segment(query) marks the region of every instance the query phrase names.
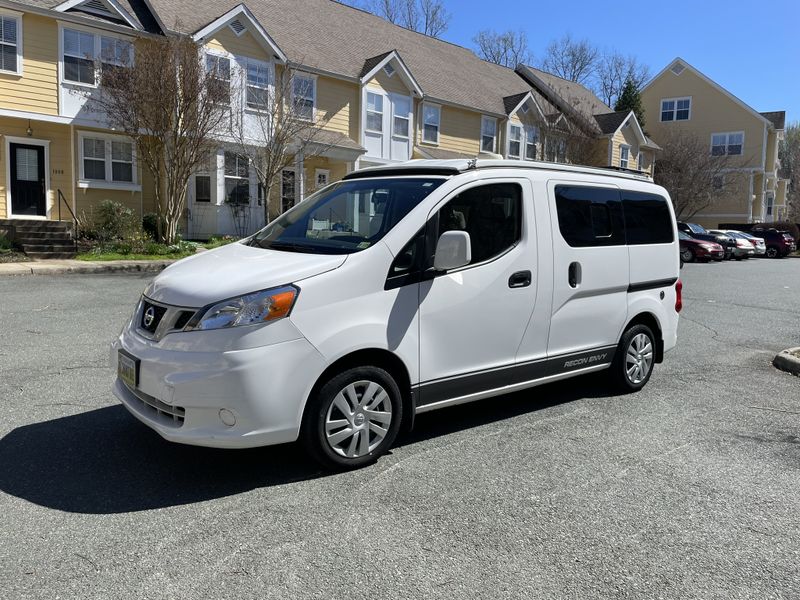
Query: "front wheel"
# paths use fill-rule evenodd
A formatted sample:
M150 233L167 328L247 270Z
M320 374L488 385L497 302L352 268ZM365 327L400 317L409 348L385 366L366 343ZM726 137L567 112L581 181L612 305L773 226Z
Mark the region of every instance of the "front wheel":
M638 324L629 328L623 335L618 346L616 355L610 369L611 380L615 388L622 393L633 393L644 387L650 378L655 360L655 337L650 328L642 324Z
M687 248L681 251L681 257L684 262L693 262L695 258L694 252L691 249Z
M373 462L388 450L397 436L403 415L401 392L391 375L381 368L370 366L350 368L334 376L324 383L310 399L304 418L301 435L305 446L314 459L326 467L336 469L355 469Z

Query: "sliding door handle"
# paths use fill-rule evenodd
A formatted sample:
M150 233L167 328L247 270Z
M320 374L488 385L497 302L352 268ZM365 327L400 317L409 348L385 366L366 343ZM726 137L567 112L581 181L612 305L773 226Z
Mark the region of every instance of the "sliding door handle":
M576 262L572 262L569 266L568 271L568 282L571 288L577 288L581 282L582 275L581 271L581 267L580 263Z

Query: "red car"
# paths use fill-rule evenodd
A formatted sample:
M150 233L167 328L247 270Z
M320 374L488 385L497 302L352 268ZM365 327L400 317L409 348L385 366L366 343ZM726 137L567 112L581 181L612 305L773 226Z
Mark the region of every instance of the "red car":
M687 262L700 261L705 262L711 260L722 261L725 253L723 247L719 244L711 241L695 239L683 231L679 231L680 255L682 261Z

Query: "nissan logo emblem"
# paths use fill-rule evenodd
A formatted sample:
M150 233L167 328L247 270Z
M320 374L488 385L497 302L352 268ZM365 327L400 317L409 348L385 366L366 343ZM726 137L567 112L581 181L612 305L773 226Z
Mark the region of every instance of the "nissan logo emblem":
M153 323L155 319L155 312L154 307L151 306L145 311L143 319L143 324L145 328L150 328Z

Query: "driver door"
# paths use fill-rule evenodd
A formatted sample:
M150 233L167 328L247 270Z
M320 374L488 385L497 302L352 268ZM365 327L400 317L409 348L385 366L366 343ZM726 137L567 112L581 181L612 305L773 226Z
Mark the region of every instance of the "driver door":
M466 186L437 206L430 214L426 246L430 265L438 237L447 230L465 230L470 236L472 260L467 266L441 273L434 272L429 268L420 286L420 387L417 405L421 406L503 386L504 373L496 370L500 367L511 367L535 305L537 284L535 274L537 255L533 224L533 201L530 181L523 179L498 179Z

